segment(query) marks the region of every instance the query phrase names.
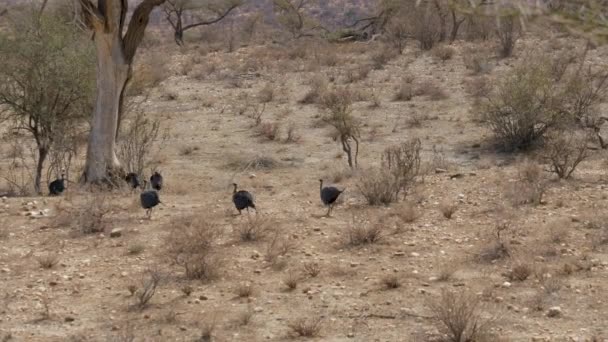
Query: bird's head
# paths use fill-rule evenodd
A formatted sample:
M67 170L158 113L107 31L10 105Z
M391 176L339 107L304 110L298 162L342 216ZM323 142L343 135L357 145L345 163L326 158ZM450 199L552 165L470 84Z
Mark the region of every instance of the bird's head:
M237 187L237 183L232 183L232 185L234 189L233 193L234 192L236 192Z

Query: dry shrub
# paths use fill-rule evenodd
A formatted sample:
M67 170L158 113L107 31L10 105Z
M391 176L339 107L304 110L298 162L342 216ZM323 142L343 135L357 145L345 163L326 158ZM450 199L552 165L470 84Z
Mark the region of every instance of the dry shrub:
M466 80L464 84L467 93L475 98L479 98L489 96L491 89L490 82L486 76L479 76L477 77L473 77Z
M420 215L413 203L404 203L396 209L396 215L402 222L407 223L412 223L416 221L420 216Z
M327 79L323 76L318 74L313 76L309 82L309 89L302 99L299 100L299 103L304 104L310 104L319 103L321 98L326 91L328 87L328 83Z
M329 180L333 183L339 183L347 179L350 179L354 174L353 170L351 168L341 167L333 167L321 178Z
M316 314L297 318L287 324L290 329L292 334L298 337L306 337L310 338L319 336L322 325L322 316Z
M241 241L245 242L258 241L264 239L270 232L274 230L273 224L270 220L260 217L256 215L255 217L248 216L248 218L237 227L237 232L239 237Z
M396 92L393 96L392 100L395 101L409 101L413 98L414 94L414 92L413 88L411 84L406 82L402 82Z
M542 157L549 166L549 171L555 174L561 179L568 179L572 174L580 163L588 157L590 151L588 147L589 135L580 133L573 130L561 131L561 130L548 135L545 141L545 146Z
M540 165L530 160L527 160L518 167L518 180L509 184L509 186L506 191L506 196L514 206L529 204L537 205L541 204L548 185L543 169Z
M439 330L446 334L451 342L478 341L485 334L489 321L484 319L480 311L480 300L475 294L466 292L453 292L443 289L440 296L436 299L428 301L428 306L433 313L433 317L437 323Z
M259 127L258 134L263 137L270 141L274 141L278 139L279 135L280 127L280 122L263 122Z
M344 81L346 83L353 83L361 81L367 78L369 74L372 70L372 66L368 64L363 64L365 65L362 65L347 69L345 72L345 76Z
M188 297L192 294L194 290L192 286L188 285L185 285L180 288L180 289L184 296Z
M490 60L488 53L484 51L480 51L476 48L470 48L466 49L462 55L462 57L465 67L469 70L475 75L483 74L487 74L491 72L493 67Z
M175 264L183 267L187 278L192 279L212 280L218 276L223 262L223 258L219 253L216 245L221 233L219 226L202 217L193 215L180 218L179 220L171 222L168 228L169 235L165 238L166 254L169 259Z
M551 129L564 122L563 98L550 75L550 68L544 63L536 62L521 65L508 72L504 79L499 83L487 100L480 104L479 112L481 121L492 131L498 143L503 146L505 150L511 151L530 148Z
M248 305L246 309L240 312L237 317L236 322L238 326L246 326L250 324L255 314L255 312L251 306L252 305Z
M249 170L271 170L279 166L279 162L272 157L263 155L252 157L245 155L240 154L229 158L231 159L225 166L226 168L237 171L242 172Z
M437 281L442 282L446 282L450 280L453 276L457 269L456 270L455 264L451 263L446 263L441 266L437 275Z
M46 269L51 269L59 262L59 258L56 254L52 253L47 253L43 255L36 258L41 268Z
M303 272L310 277L313 278L317 277L320 273L321 269L320 265L316 262L307 262L303 264Z
M370 169L363 171L356 186L369 205L386 205L398 201L397 192L398 194L399 185L392 173L387 170L376 168L370 168Z
M384 225L380 222L370 222L364 219L361 219L354 217L351 225L347 228L346 237L346 244L352 247L364 245L377 243L382 239L384 232Z
M301 140L301 136L297 133L297 129L295 124L294 123L290 123L287 128L286 135L286 136L284 140L285 143L295 143L300 141Z
M455 203L451 203L445 202L440 205L439 209L443 216L447 219L451 219L453 215L457 210L459 206Z
M76 232L83 234L103 233L108 223L107 215L112 211L106 197L102 194L96 194L86 199L82 205L75 208L68 214L70 227ZM60 215L57 219L59 222L65 219Z
M289 271L286 276L283 280L283 282L286 286L289 291L292 291L296 289L299 282L301 278L296 272L290 271Z
M455 52L454 48L444 45L440 45L442 46L435 47L432 51L432 53L433 57L443 62L450 60L454 56Z
M266 247L266 251L264 257L265 261L269 262L274 268L282 268L285 264L282 262L284 258L295 246L292 240L276 231L271 240Z
M373 69L378 70L383 69L386 64L397 56L397 52L393 49L386 47L381 47L381 48L374 50L371 55L371 62Z
M511 254L509 245L505 242L503 237L510 227L508 223L503 223L497 224L491 237L488 242L486 240L487 245L485 245L481 248L476 257L478 262L487 263L492 263L510 256Z
M498 53L501 58L506 58L511 56L513 52L516 43L519 38L521 29L520 24L520 19L514 15L507 16L500 16L498 17L496 33L499 41Z
M427 96L430 100L435 101L445 100L449 97L447 93L439 86L435 83L429 80L428 80L419 84L414 91L414 96Z
M400 193L403 193L405 197L412 186L415 182L420 173L421 159L421 152L422 148L420 139L411 139L398 145L391 146L385 149L381 157L383 169L389 172L394 180L395 199L398 199Z
M156 293L158 287L164 279L162 273L157 270L148 269L145 273L141 280L140 286L135 285L136 289L133 294L135 297L136 302L134 304L134 308L141 310L145 309L150 301Z
M235 294L240 298L247 298L251 297L254 293L254 289L252 284L249 282L241 282L235 289Z
M179 149L178 154L181 156L189 156L200 150L200 147L196 146L188 145L183 145L179 147Z
M387 274L383 276L382 275L381 282L385 288L389 290L392 289L396 289L400 287L401 285L401 281L399 277L397 275L393 274Z
M336 141L340 141L343 151L347 154L349 167L353 168L358 165L359 142L360 136L360 129L361 123L352 114L352 107L354 100L354 95L349 89L336 89L327 92L322 96L321 103L322 108L325 109L326 113L322 120L333 127L337 134Z
M533 271L530 265L525 263L519 263L512 267L512 268L508 274L508 278L512 281L525 281L533 272Z
M276 93L275 88L271 83L267 83L258 93L258 101L261 103L268 103L272 102L274 98Z

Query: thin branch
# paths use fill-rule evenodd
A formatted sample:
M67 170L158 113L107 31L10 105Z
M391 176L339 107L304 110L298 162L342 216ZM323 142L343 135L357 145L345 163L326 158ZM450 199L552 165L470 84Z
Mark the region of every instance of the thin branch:
M205 21L184 26L182 30L183 31L185 31L192 28L200 26L209 25L216 23L220 21L230 14L230 13L240 5L236 4L235 4L230 7L222 14L218 17L214 19L207 21Z
M166 0L145 0L136 7L129 23L127 31L123 38L124 50L126 60L129 64L133 61L136 51L144 36L146 27L149 21L149 15L154 8L163 4Z

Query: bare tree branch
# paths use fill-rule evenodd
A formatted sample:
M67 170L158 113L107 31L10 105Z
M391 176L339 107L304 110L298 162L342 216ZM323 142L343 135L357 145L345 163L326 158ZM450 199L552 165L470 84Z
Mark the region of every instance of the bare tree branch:
M127 31L123 38L123 42L125 57L128 63L131 64L139 45L144 36L145 30L149 20L149 15L154 8L163 4L166 0L145 0L137 6L129 23Z

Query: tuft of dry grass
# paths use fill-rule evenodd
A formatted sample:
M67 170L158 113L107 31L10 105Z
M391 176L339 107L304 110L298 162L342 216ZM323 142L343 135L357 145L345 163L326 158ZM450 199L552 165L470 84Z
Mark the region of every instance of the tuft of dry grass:
M238 284L238 285L235 289L235 294L240 298L247 298L251 297L254 293L254 289L253 285L249 282L242 282Z
M246 220L239 225L236 230L241 241L246 242L258 241L264 239L273 229L273 222L265 218L257 216L252 217L248 216Z
M436 101L440 101L449 98L448 94L439 86L431 80L427 80L422 82L415 88L414 93L415 96L427 96L429 100Z
M307 262L303 264L303 270L305 274L312 278L316 277L320 274L321 270L321 269L320 265L316 262Z
M384 227L381 222L372 223L364 220L353 219L352 224L347 228L346 237L346 242L348 246L359 246L363 245L376 243L380 241L383 236L384 231Z
M304 104L309 104L320 103L321 99L327 90L328 88L328 81L324 76L320 75L316 75L309 81L309 89L304 96L304 97L299 100L299 103Z
M433 57L443 62L450 60L454 56L455 52L454 48L444 45L443 45L435 47L432 51L432 53Z
M194 289L189 285L185 285L180 288L180 289L184 296L189 297L192 293Z
M433 313L433 317L437 324L440 331L446 334L450 341L454 342L471 341L477 341L484 335L489 321L483 319L480 310L480 299L474 294L463 291L461 292L453 292L443 289L439 297L428 301L428 307Z
M58 264L59 260L59 258L56 254L52 253L47 253L36 258L41 268L46 269L51 269Z
M440 205L439 209L445 219L452 219L454 212L455 214L459 206L457 205L458 204L445 202Z
M281 126L280 122L262 122L260 126L258 126L258 134L266 139L270 141L274 141L278 139L279 135L280 127Z
M512 281L519 281L521 282L526 280L533 272L533 271L530 265L525 263L517 263L519 264L514 265L510 271L508 275L508 278Z
M287 286L288 291L292 291L296 289L298 285L301 278L296 272L290 271L288 271L287 276L283 279L283 283Z
M406 202L399 206L396 210L396 215L402 222L407 223L412 223L416 221L420 216L419 212L417 211L415 206L410 202Z
M178 152L180 156L189 156L200 150L200 146L184 145L179 147L179 151Z
M264 257L265 261L269 262L275 269L279 269L285 266L283 258L295 247L293 242L287 236L281 235L277 230L273 236L271 240L266 247L266 251Z
M508 184L505 193L510 202L515 206L526 204L538 205L542 203L544 195L547 189L548 185L543 169L538 163L528 160L518 166L518 181L514 182Z
M274 158L270 156L262 155L251 157L247 155L240 154L227 158L230 160L226 163L225 167L231 170L242 172L249 170L271 170L279 166L279 162Z
M411 101L414 95L414 91L412 85L408 83L404 82L402 82L393 96L392 100L395 101Z
M183 267L186 277L193 279L211 280L216 278L219 274L223 264L224 259L216 247L217 240L221 235L221 231L219 226L212 223L207 219L194 215L181 218L170 223L168 230L169 234L165 240L166 249L165 252L166 256L175 264Z
M140 242L135 242L130 244L129 244L127 248L127 253L130 255L137 255L142 254L145 249L146 245Z
M310 338L319 336L322 326L322 316L315 314L307 317L301 317L294 320L288 323L288 326L294 336L298 337L305 337Z
M271 83L267 83L258 93L258 99L260 103L268 103L272 102L275 97L276 92L275 88Z
M399 277L397 275L393 274L387 274L381 277L381 284L388 290L392 289L396 289L400 287L401 285L401 281Z
M238 326L246 326L250 324L255 314L255 312L252 307L249 304L246 309L238 313L238 315L236 319L236 322Z
M137 290L133 294L136 300L134 307L140 310L145 309L150 301L156 293L157 288L161 283L164 277L158 270L148 269L142 278L141 283L139 287L136 286Z

